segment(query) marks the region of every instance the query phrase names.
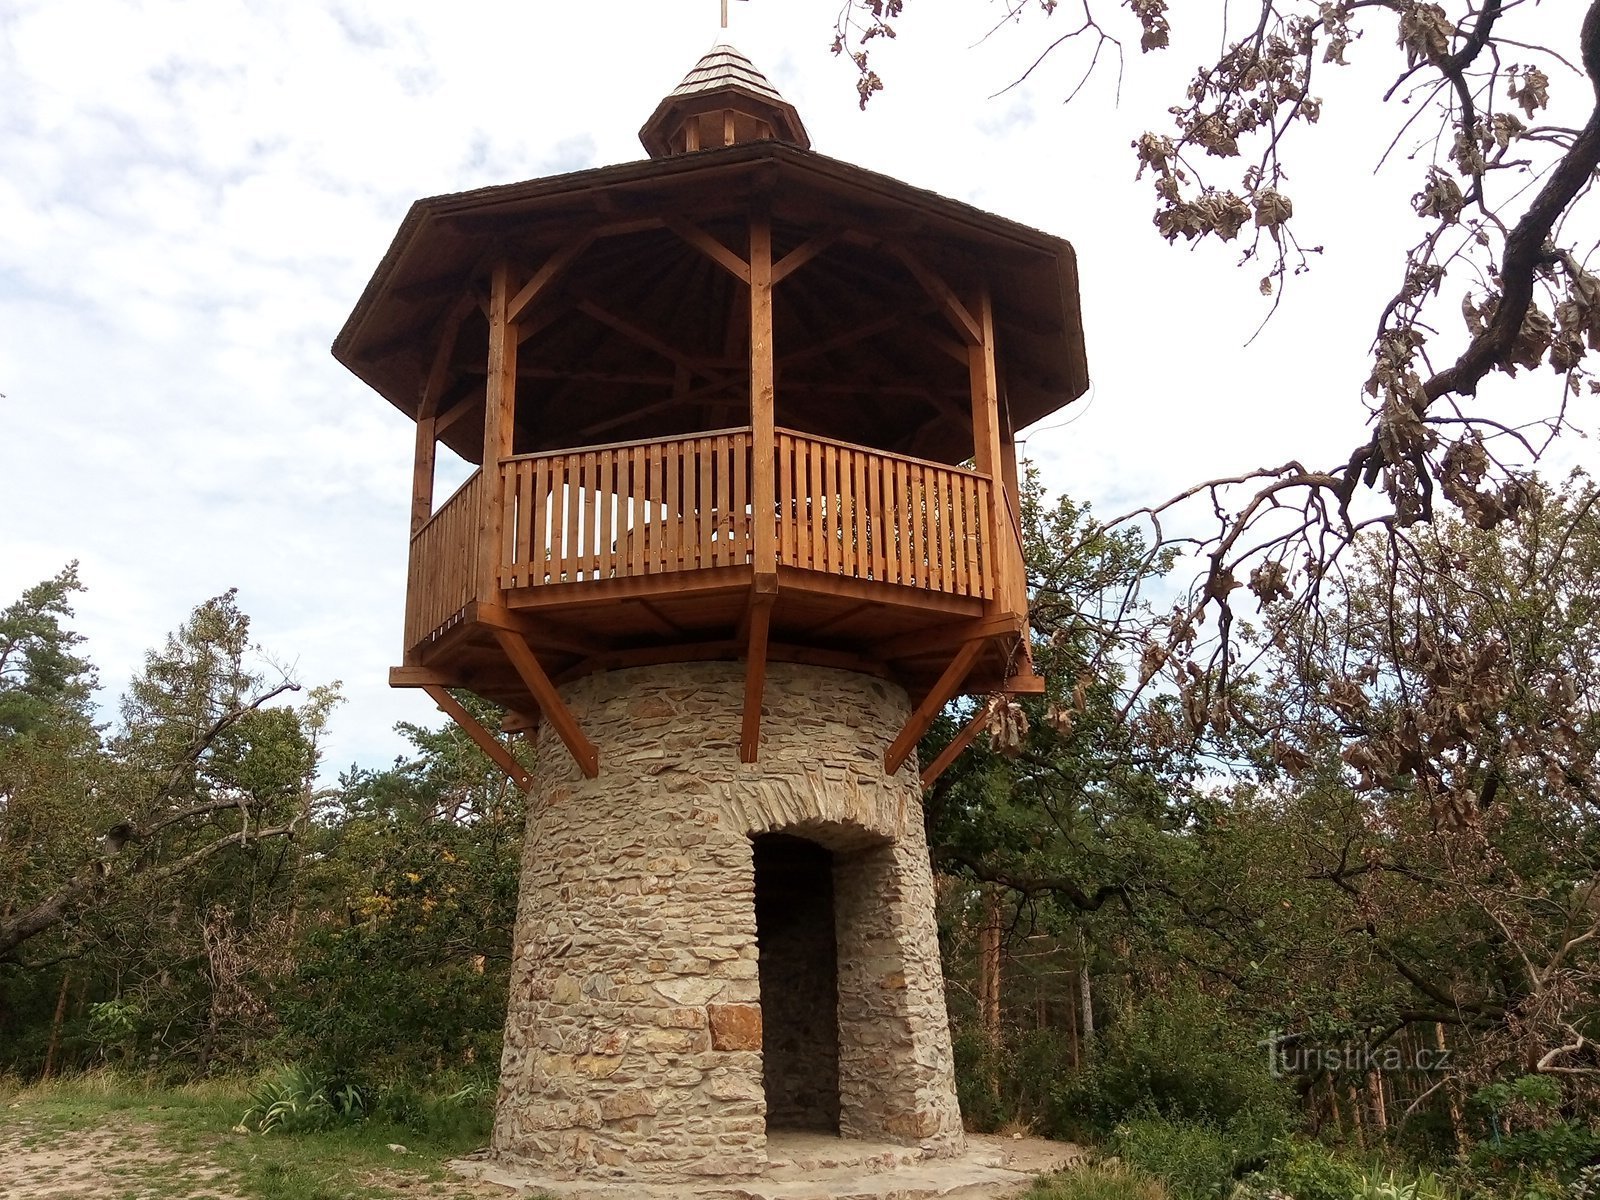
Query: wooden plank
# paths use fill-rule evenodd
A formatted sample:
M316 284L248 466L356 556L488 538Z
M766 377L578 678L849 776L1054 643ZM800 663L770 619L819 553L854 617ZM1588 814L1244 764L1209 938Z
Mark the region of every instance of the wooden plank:
M501 477L502 497L502 542L497 573L498 584L502 589L515 586L517 495L516 472L513 466L499 464L496 468Z
M682 529L684 508L683 501L683 486L680 477L681 444L672 443L664 447L665 480L663 528L664 538L663 546L665 570L675 571L681 568L683 560Z
M647 571L658 572L665 569L666 533L666 514L665 451L660 442L650 446L650 496L652 508L647 542L648 546Z
M818 565L832 575L838 571L840 534L838 516L838 466L839 450L834 445L822 446L822 490L816 518L819 524L824 543L824 562Z
M753 564L758 577L775 573L777 561L776 529L769 515L774 494L775 436L775 349L774 340L772 226L769 212L758 202L750 221L749 301L750 305L750 388L752 444Z
M795 439L786 433L778 436L778 471L780 483L778 494L779 502L778 511L781 528L781 552L782 562L789 565L797 565L797 527L799 519L794 486L794 471ZM752 515L757 514L758 497L752 495Z
M597 484L599 507L596 567L598 578L607 579L615 576L615 550L616 524L614 516L614 503L617 491L616 452L604 451L597 455L600 475Z
M649 491L648 462L645 447L639 446L632 450L632 521L629 531L629 575L640 576L646 572L645 549L648 532L648 499Z
M970 745L987 724L992 714L987 703L957 734L933 762L921 773L921 784L924 789L931 788L934 783Z
M993 527L989 522L989 496L995 482L986 479L973 481L978 484L978 527L979 579L983 600L993 600L995 592L995 555L994 538L989 534Z
M510 663L529 690L539 708L587 777L594 778L598 775L599 761L597 749L583 733L577 722L524 639L518 634L503 630L496 630L495 636Z
M884 462L882 455L872 455L869 461L867 477L867 488L871 549L871 578L885 582L887 561L886 526L882 478Z
M753 532L751 525L756 518L765 519L764 514L752 505L749 488L750 448L748 435L742 433L734 435L732 444L734 493L730 505L733 533L734 554L729 561L735 565L749 561Z
M589 578L593 578L599 566L598 488L598 470L597 455L591 451L584 454L582 465L583 541L584 555L580 565Z
M822 446L807 439L796 443L806 456L808 484L802 497L804 517L803 529L807 532L809 543L801 564L813 570L821 571L825 569L824 521L822 472Z
M854 573L860 579L870 578L870 558L868 510L866 506L866 475L868 456L865 452L856 452L852 458L853 473L852 504L855 550Z
M972 566L967 537L967 517L971 494L970 477L966 472L955 472L953 482L953 536L955 549L956 591L962 595L970 595L972 591Z
M684 241L698 250L741 282L746 284L750 283L750 265L715 237L686 219L679 217L669 217L665 219L665 226Z
M714 566L733 565L732 550L734 522L742 519L742 513L736 518L732 508L733 502L732 459L729 440L725 435L712 439L714 468L713 477L716 492L715 515Z
M952 591L950 575L950 550L946 493L947 472L930 470L925 472L928 497L928 520L931 538L937 560L936 587L941 591Z
M530 585L539 586L547 582L550 558L550 542L548 530L550 490L552 486L548 459L540 458L533 466L533 502L530 529L529 553Z
M563 543L562 576L566 582L575 582L580 578L581 562L580 522L582 517L583 497L581 483L581 456L568 454L563 459L563 477L566 483L566 535Z
M531 777L505 746L442 687L426 685L425 690L429 696L491 759L522 791L527 792L532 786Z
M519 321L527 310L541 294L548 290L587 249L594 239L593 234L576 239L556 251L509 302L508 320L514 322Z
M550 469L549 579L551 584L563 583L566 537L565 533L568 496L566 473L567 461L564 456L552 456L549 461Z
M976 639L964 643L937 681L911 715L885 755L885 769L890 776L896 774L914 751L919 740L924 735L946 703L956 695L985 644L985 640Z

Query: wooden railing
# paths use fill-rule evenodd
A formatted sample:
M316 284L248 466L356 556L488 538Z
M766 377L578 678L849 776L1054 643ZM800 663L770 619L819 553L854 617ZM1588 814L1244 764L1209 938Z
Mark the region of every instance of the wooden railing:
M750 524L750 432L740 429L645 443L630 443L506 459L500 464L504 514L500 585L507 588L623 578L749 563L753 552Z
M749 565L754 561L754 519L770 512L779 567L1025 606L1022 559L1010 506L987 475L783 429L776 431L773 498L761 504L752 495L751 431L731 429L706 434L507 458L499 463L497 480L503 513L498 586L507 590ZM406 623L407 649L435 639L458 622L466 605L480 596L479 531L484 514L483 472L474 473L412 539ZM999 544L993 544L991 520L1000 528Z
M407 650L434 638L455 623L467 603L477 598L479 574L479 548L478 527L482 510L482 471L475 472L411 539L408 578L405 643Z
M779 563L850 578L879 581L953 594L988 598L995 594L996 566L988 546L989 512L994 497L991 479L971 471L779 429L776 472L780 526L778 553Z

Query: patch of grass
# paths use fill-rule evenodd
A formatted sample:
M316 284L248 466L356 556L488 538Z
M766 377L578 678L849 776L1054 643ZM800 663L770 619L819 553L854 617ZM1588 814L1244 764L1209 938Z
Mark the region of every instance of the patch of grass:
M1134 1169L1119 1164L1102 1164L1082 1167L1058 1174L1040 1178L1021 1200L1168 1200L1169 1194L1159 1181Z

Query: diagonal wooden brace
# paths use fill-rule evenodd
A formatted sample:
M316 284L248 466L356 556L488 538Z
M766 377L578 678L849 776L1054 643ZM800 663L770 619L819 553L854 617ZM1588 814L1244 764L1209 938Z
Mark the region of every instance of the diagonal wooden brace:
M505 630L495 630L495 637L511 664L528 688L542 712L586 776L593 779L597 776L599 763L597 748L584 734L526 641L518 634Z
M975 639L965 643L924 699L913 712L885 756L885 768L889 775L897 774L946 703L956 695L986 643L986 639Z
M971 744L985 727L993 714L993 706L986 703L958 733L934 761L921 774L921 784L924 789L931 788L935 782Z
M423 690L500 768L525 793L532 785L532 779L503 743L479 722L442 687L429 685Z

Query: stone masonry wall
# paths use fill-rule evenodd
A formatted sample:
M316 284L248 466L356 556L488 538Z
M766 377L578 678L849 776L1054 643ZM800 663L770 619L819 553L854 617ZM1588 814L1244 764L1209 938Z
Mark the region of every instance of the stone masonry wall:
M767 677L759 763L743 765L736 755L744 672L737 663L690 663L590 675L562 692L602 759L599 778L586 780L546 725L529 817L493 1155L555 1175L663 1180L758 1173L766 1163L760 993L751 837L778 831L809 838L833 851L838 979L840 1126L846 1136L921 1144L934 1153L957 1153L962 1146L915 761L888 778L881 757L910 709L903 690L871 677L829 669L772 663Z

